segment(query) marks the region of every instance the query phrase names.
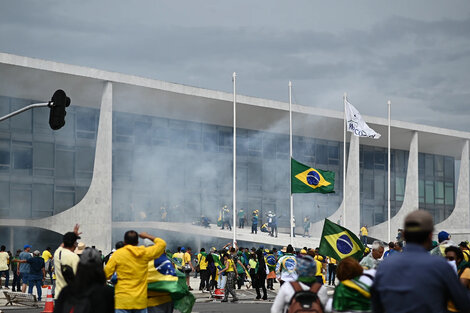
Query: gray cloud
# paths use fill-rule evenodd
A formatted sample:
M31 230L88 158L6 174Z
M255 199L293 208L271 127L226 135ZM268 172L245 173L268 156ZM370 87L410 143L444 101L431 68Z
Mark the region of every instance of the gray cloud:
M130 7L126 2L101 2L97 4L89 0L79 4L71 2L56 3L51 1L33 2L20 2L6 1L0 4L0 50L7 52L133 74L201 87L227 91L231 90L231 72L238 71L240 92L247 95L287 101L287 80L293 80L296 100L300 104L340 109L342 93L347 91L363 114L386 116L385 102L390 98L400 110L395 110L392 118L441 126L444 113L451 120L469 113L468 89L470 54L470 5L465 2L455 2L454 6L442 6L437 2L417 1L406 10L398 5L384 4L380 6L371 3L356 8L345 1L338 2L337 6L348 10L334 18L334 5L319 4L315 5L302 1L294 8L276 3L271 6L253 5L249 11L245 1L236 6L211 2L184 2L178 5L144 3L145 5ZM449 127L470 131L468 123L462 122L450 123ZM419 109L419 114L408 114Z

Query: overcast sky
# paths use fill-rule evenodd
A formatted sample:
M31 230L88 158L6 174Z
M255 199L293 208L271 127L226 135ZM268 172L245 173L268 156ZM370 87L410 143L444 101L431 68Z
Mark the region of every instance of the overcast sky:
M460 0L328 1L307 0L303 1L243 1L200 0L180 1L90 1L32 1L0 0L0 51L10 53L131 74L200 87L231 92L231 73L237 71L237 88L240 94L288 102L287 83L293 81L294 102L303 105L342 110L342 94L347 91L350 101L365 115L386 117L386 101L392 100L392 118L407 121L461 130L470 131L470 1Z

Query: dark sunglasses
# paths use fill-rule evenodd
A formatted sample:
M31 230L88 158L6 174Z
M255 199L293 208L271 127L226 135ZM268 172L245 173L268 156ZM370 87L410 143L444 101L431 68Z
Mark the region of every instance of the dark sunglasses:
M451 256L445 258L450 261L452 261L456 259L453 257L449 257Z

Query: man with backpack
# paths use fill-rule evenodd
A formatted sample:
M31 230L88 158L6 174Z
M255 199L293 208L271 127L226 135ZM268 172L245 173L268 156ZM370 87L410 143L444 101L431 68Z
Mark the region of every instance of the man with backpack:
M77 246L77 239L80 239L78 230L79 230L78 223L75 227L73 232L67 232L63 237L63 245L56 250L54 254L54 263L56 279L55 298L57 300L62 289L66 286L72 281L77 270L78 264L80 260L79 256L73 252Z
M316 262L310 255L301 255L297 257L297 270L298 278L294 281L289 282L282 285L277 295L271 308L271 313L281 313L286 312L290 313L313 312L323 312L328 300L327 288L316 282L315 274L316 272Z

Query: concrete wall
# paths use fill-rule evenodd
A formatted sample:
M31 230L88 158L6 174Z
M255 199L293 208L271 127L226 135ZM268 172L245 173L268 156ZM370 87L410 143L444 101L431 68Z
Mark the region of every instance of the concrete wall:
M343 216L343 211L344 201L340 206L328 219L335 223L341 220L341 225L344 226L354 232L359 232L360 226L360 179L359 156L359 147L360 137L358 137L351 135L347 167L346 182L346 209L345 216ZM310 233L315 238L320 238L322 231L324 222L323 220L312 224Z
M112 113L113 89L112 83L106 82L103 89L97 138L93 175L91 184L87 193L79 203L73 207L65 211L50 217L34 220L4 219L0 219L0 225L9 226L18 226L37 227L53 231L62 234L73 230L75 224L80 224L80 231L83 232L79 241L83 242L88 246L94 245L99 249L103 251L111 251L112 213Z
M469 177L470 173L469 160L469 140L464 140L462 146L460 168L458 183L458 187L456 195L455 207L451 215L445 220L435 226L435 232L437 233L444 230L451 234L453 241L457 243L469 239L470 229L470 214Z
M408 164L406 180L406 187L403 204L395 216L391 218L390 225L390 234L388 234L388 221L384 222L369 228L369 236L382 240L386 242L395 240L398 228L403 228L403 221L407 214L419 208L419 187L418 164L418 132L414 131L410 144Z

